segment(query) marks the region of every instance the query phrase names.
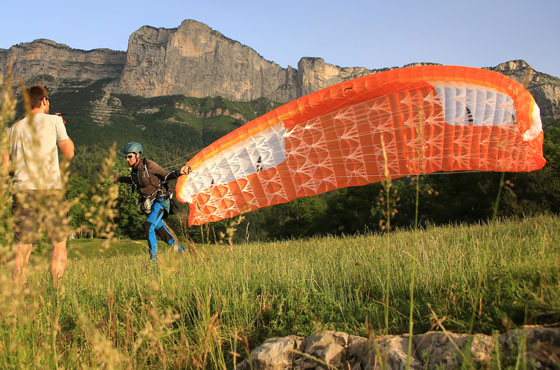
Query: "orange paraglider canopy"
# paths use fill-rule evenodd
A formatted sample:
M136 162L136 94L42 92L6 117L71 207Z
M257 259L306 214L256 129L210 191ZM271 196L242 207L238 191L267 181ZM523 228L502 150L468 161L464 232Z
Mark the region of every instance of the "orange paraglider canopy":
M262 207L287 202L297 197L310 196L349 186L358 186L382 180L387 176L393 178L424 173L456 171L530 171L542 168L545 163L542 153L543 135L539 109L530 93L520 84L499 73L475 68L451 66L421 66L393 70L370 75L337 84L295 100L252 121L223 137L201 151L187 163L191 170L190 175L179 178L176 188L178 200L190 203L189 225L198 225L230 217Z

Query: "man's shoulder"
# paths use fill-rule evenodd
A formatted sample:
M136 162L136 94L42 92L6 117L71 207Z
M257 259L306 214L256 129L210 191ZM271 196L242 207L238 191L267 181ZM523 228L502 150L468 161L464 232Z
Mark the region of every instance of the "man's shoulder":
M60 116L42 113L32 114L32 122L44 122L59 123L63 124L63 120ZM29 116L26 116L18 121L11 126L14 127L19 127L25 125L29 120Z
M159 164L152 159L143 158L143 162L150 173L158 174L162 176L164 172L166 172Z
M51 122L57 124L63 124L63 120L61 116L43 113L37 113L34 118L34 119Z
M11 141L14 137L20 137L20 135L25 135L29 132L28 121L27 117L21 119L13 124L9 127L8 132Z
M142 163L150 167L151 166L158 165L153 159L149 158L142 158Z
M10 129L16 129L20 127L25 124L28 120L28 117L25 117L17 121L11 126L10 125Z

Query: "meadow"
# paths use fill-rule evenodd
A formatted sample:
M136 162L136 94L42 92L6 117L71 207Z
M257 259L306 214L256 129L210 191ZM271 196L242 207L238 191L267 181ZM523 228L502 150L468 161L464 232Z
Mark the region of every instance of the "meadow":
M265 243L191 245L189 252L179 255L175 251L161 248L159 265L149 263L146 242L113 240L109 245L98 239L70 240L68 268L60 290L51 289L48 271L49 253L46 247L32 256L27 284L22 291L12 285L9 267L1 270L0 368L191 368L230 369L248 356L249 351L267 338L294 334L304 336L324 328L367 337L384 334L421 333L431 330L447 330L459 333L497 333L528 324L560 323L560 216L540 216L521 220L500 220L486 224L437 226L372 235L316 238Z

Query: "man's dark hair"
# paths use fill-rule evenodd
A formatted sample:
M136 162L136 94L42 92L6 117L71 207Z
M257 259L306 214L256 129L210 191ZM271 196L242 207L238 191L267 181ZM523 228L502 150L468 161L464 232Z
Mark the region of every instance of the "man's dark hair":
M30 87L27 91L32 109L35 108L39 108L41 104L41 101L46 97L48 97L48 92L46 88L42 86L38 85L37 85Z

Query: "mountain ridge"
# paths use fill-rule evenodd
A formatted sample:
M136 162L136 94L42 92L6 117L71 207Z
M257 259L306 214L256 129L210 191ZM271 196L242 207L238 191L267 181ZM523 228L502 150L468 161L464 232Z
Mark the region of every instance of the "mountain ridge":
M146 25L141 27L130 35L127 51L116 51L104 48L85 51L44 39L15 45L8 49L0 49L0 75L6 78L12 65L16 81L20 75L27 84L43 84L56 91L70 91L77 88L83 88L96 81L109 79L105 87L107 93L126 94L147 97L178 95L197 97L222 97L229 100L247 102L263 97L278 102L284 103L337 83L369 74L396 68L370 69L363 67L344 67L327 63L320 57L301 57L296 68L290 66L283 68L273 61L265 59L254 49L228 37L198 21L186 19L177 28L158 28ZM543 118L555 119L560 118L560 78L536 71L523 60L511 60L492 67L485 67L522 82L528 77L529 89L540 107ZM405 66L438 63L410 63Z

